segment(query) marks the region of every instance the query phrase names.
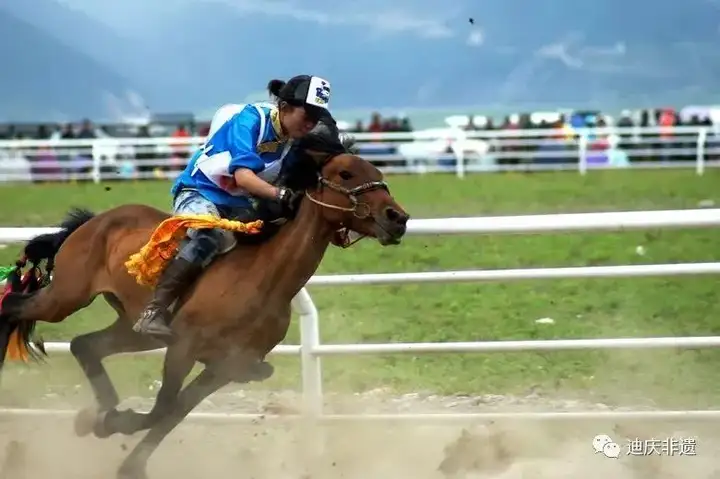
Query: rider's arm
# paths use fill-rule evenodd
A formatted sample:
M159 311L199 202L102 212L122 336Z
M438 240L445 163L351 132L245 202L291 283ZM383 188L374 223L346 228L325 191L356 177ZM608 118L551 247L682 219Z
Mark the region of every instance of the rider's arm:
M241 167L236 169L233 174L236 184L253 195L261 198L274 199L278 197L278 188L268 183L256 175L251 169Z
M259 133L259 126L256 120L258 116L252 114L254 109L248 108L235 119L228 132L232 139L230 148L231 158L227 171L232 175L237 186L258 197L270 199L276 199L279 194L279 189L257 176L265 167L264 163L255 150L255 146Z

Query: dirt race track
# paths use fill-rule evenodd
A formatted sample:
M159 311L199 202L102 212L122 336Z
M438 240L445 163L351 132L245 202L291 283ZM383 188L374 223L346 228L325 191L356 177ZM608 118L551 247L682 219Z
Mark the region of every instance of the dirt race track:
M254 424L218 424L184 423L171 435L150 460L148 474L151 479L215 478L278 479L411 479L453 478L540 479L686 479L720 479L720 462L717 457L720 435L714 433L714 421L703 425L661 423L639 424L516 421L475 425L427 423L423 424L366 422L336 423L324 426L324 451L314 453L306 448L312 439L297 423L262 420ZM0 420L0 456L3 460L0 479L87 479L114 478L117 466L142 435L104 439L74 437L70 418L5 417ZM696 456L651 457L627 456L623 437L664 438L697 436ZM623 448L620 458L612 459L594 453L591 443L594 436L600 433L611 435Z

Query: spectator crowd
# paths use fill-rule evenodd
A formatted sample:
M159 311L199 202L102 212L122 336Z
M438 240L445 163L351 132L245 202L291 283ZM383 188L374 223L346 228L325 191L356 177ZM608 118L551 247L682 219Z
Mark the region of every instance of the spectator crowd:
M397 132L409 132L413 131L409 118L403 115L398 117L383 118L379 113L373 113L367 127L364 125L362 120L357 120L356 124L352 128L348 129L348 132L353 133L374 133Z
M4 130L0 128L0 140L48 140L47 146L38 148L0 148L0 164L3 160L3 152L8 161L23 155L29 159L31 175L39 177L46 175L58 175L66 177L82 177L89 174L93 168L93 156L100 156L104 163L104 170L118 171L130 169L141 174L177 172L182 170L192 149L186 139L196 136L205 136L209 130L209 124L205 123L197 125L192 122L175 126L164 124L147 125L143 124L137 126L120 124L104 125L94 125L90 120L86 119L77 124L66 124L53 126L43 125L7 125ZM143 138L166 137L179 140L158 146L142 144L127 147L115 146L98 141L94 147L61 145L62 140L100 140L108 138Z
M696 157L697 132L681 132L677 127L714 127L713 119L703 108L678 111L671 109L646 110L635 112L624 111L617 120L596 111L576 111L565 114L553 112L508 115L496 122L491 118L483 116L458 116L453 126L477 133L489 146L482 153L497 155L499 164L545 163L567 163L578 148L578 130L590 128L588 151L602 153L611 152L622 156L620 162L682 160L693 161ZM194 147L186 139L207 134L209 123L196 123L190 116L181 123L172 121L178 118L167 118L140 124L111 124L95 125L89 119L76 124L54 125L0 125L0 177L4 174L2 164L25 158L33 178L47 175L67 177L88 175L93 168L94 158L101 157L104 172L112 171L132 175L139 172L143 177L176 172L183 168ZM360 120L346 130L351 133L413 132L413 127L408 116L383 117L378 113L373 113L366 125ZM136 144L125 141L123 147L98 141L91 147L61 145L62 140L101 140L107 138L144 138L164 137L170 139L160 145ZM384 155L401 155L401 144L409 140L371 139L366 145L387 144ZM50 140L41 147L28 148L3 146L2 140L25 140ZM714 135L708 142L710 160L717 159L717 146ZM632 130L637 128L655 128L652 134ZM443 153L452 155L453 149L449 144ZM537 135L529 134L526 130L535 130ZM379 166L388 165L383 161L378 161ZM372 152L365 155L372 160Z

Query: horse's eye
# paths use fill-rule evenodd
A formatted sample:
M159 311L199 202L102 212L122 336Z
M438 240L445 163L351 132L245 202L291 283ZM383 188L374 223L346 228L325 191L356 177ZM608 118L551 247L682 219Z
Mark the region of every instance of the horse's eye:
M346 170L343 170L339 172L339 176L344 180L350 180L352 177L353 179L353 174L350 172Z

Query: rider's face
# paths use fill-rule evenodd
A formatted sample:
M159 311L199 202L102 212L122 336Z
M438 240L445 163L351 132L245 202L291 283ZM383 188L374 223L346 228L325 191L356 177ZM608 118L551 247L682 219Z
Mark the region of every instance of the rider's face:
M292 138L296 139L304 136L310 132L314 128L317 123L317 119L307 113L303 107L298 107L288 106L283 113L281 120L283 127L288 135Z

